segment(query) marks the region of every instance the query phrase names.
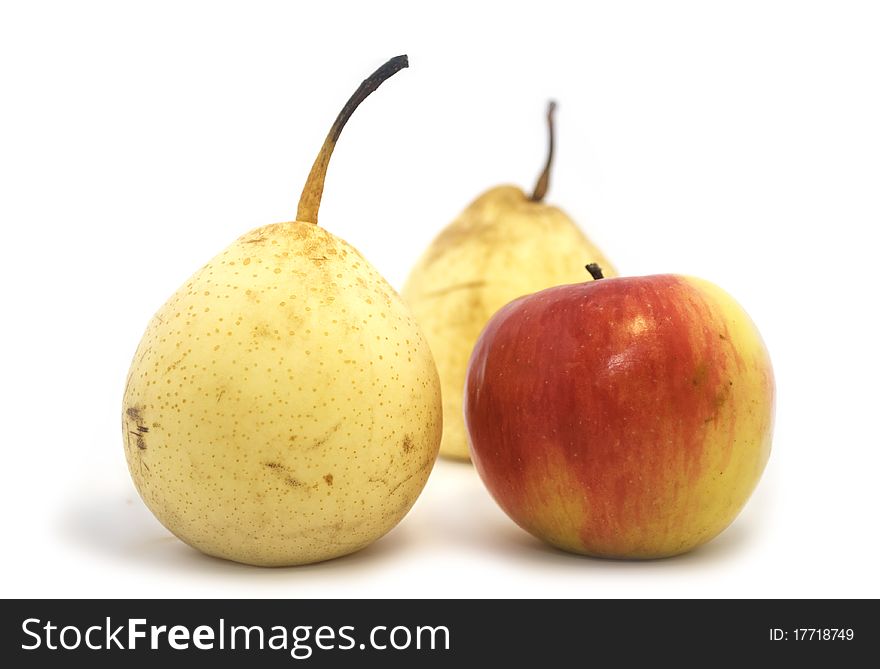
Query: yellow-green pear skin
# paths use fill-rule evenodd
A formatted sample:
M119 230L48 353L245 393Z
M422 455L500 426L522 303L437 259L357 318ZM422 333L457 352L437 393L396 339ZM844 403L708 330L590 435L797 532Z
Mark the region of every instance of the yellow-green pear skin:
M615 268L562 210L531 198L516 186L499 186L484 193L436 237L411 272L402 293L425 334L432 350L440 377L443 401L443 435L440 450L442 455L459 459L470 458L462 410L463 390L468 360L479 335L492 315L511 300L552 286L590 280L584 265L597 262L606 276L616 276Z
M265 226L247 233L194 274L154 316L136 352L124 392L123 433L127 464L139 494L160 522L183 541L209 555L260 566L289 566L321 561L354 552L381 537L400 521L420 494L437 456L442 428L442 410L438 375L428 344L402 299L357 250L316 224L328 162L343 127L357 106L386 79L409 65L406 55L391 58L361 84L336 118L311 169L299 201L296 221Z
M124 396L125 451L131 475L143 500L163 525L188 544L208 554L254 565L293 565L323 560L357 551L392 529L408 511L423 488L437 454L441 431L440 385L429 347L406 306L379 273L350 245L314 224L295 222L265 226L246 234L193 275L154 316L136 352Z

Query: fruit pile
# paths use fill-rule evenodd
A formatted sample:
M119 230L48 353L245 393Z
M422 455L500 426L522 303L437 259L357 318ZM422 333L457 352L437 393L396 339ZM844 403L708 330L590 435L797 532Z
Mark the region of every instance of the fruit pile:
M326 171L340 132L358 105L385 80L408 65L405 55L389 60L362 83L335 120L308 177L294 222L267 225L247 233L197 271L154 315L135 354L124 394L123 437L129 470L142 499L161 522L183 541L207 554L256 565L294 565L329 559L364 548L398 524L421 492L439 453L472 460L486 487L505 512L524 529L560 548L594 556L652 558L685 552L715 537L736 517L757 484L770 452L775 387L768 354L752 321L730 296L706 280L674 275L614 278L614 268L562 211L544 203L553 155L553 105L547 110L550 139L547 163L531 196L512 186L499 186L481 195L435 239L413 270L401 298L359 251L316 224Z

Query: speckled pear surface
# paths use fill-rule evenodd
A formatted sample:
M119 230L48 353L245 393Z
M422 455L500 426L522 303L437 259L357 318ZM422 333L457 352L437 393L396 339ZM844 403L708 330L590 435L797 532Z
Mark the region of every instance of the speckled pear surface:
M299 202L302 221L263 226L241 237L194 274L155 314L136 352L124 393L123 426L125 452L133 481L147 506L171 532L206 554L257 565L294 565L328 559L356 551L388 532L401 520L422 490L438 452L442 421L438 376L427 342L400 297L357 250L316 224L324 171L339 129L335 125Z

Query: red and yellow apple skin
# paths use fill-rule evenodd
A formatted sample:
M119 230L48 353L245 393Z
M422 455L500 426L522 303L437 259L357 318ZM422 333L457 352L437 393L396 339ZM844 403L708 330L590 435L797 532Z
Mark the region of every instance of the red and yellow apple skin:
M744 310L721 289L701 279L672 275L604 279L552 288L512 301L493 316L482 333L471 356L465 386L464 410L472 458L487 488L504 511L525 530L559 548L588 555L617 558L660 558L685 552L715 537L734 520L757 484L769 456L774 412L774 381L769 357L758 331Z

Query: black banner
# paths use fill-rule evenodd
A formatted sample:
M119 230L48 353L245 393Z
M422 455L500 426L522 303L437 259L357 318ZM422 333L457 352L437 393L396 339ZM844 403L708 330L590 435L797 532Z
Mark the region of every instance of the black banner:
M585 666L610 659L625 666L648 657L658 661L708 665L741 657L751 663L764 659L828 661L835 664L873 656L877 649L877 602L866 600L483 600L471 601L449 600L5 600L2 615L2 659L6 667L49 666L85 661L89 667L119 667L121 662L161 662L164 668L237 658L261 666L339 666L381 663L383 667L446 666L453 661L486 659L494 666L509 662L517 666L563 660Z

